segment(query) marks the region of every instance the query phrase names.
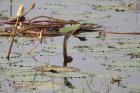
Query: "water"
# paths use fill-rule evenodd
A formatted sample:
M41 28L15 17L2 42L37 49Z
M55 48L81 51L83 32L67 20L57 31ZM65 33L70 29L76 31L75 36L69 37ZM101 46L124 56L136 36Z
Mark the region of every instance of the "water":
M62 72L57 74L58 73L50 73L50 72L43 74L34 70L35 67L45 65L50 65L63 66L63 50L62 46L63 42L63 36L55 37L48 37L44 38L42 44L38 43L41 41L37 38L23 37L16 37L16 41L13 47L10 60L6 60L5 56L6 56L10 44L8 38L9 37L0 37L0 93L57 93L119 93L140 93L140 77L139 73L140 69L140 39L139 35L117 35L107 34L105 40L97 39L98 33L81 33L80 36L85 36L87 39L87 41L81 41L73 37L68 40L68 54L73 57L74 60L67 65L81 69L81 72L66 73ZM84 0L46 0L34 0L36 3L36 7L31 13L27 15L27 18L31 18L35 16L42 15L46 15L69 20L71 19L78 20L82 20L82 22L96 23L104 26L105 31L130 32L139 32L140 26L139 27L140 21L139 17L140 15L139 11L136 12L134 11L117 12L113 11L102 11L94 10L92 4L95 3L91 0L86 1ZM10 14L10 2L7 0L4 1L0 0L0 11L8 16L14 17L18 6L22 2L25 6L25 10L27 10L32 0L28 1L22 0L13 0L12 7L12 14ZM32 51L31 51L36 45L37 47ZM84 76L86 78L81 78ZM27 53L30 52L30 54Z

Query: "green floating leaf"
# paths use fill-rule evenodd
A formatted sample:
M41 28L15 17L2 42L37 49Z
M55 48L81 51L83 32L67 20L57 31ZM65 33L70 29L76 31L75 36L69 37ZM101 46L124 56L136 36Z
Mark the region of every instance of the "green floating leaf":
M113 67L140 67L140 62L119 62L115 63L107 64Z
M61 88L56 92L59 93L83 93L82 89L77 89L79 88L75 89L65 88ZM88 92L86 91L86 93L90 93Z
M12 52L11 51L10 58L17 58L21 56L23 54L16 52ZM7 54L7 51L0 51L0 56L1 58L5 58Z
M81 70L78 68L72 67L68 67L56 66L52 65L52 66L45 65L47 66L39 66L35 68L36 71L43 72L54 72L52 71L59 72L79 72Z
M83 78L90 77L94 77L94 74L87 73L83 72L67 72L55 73L48 72L44 73L44 76L58 78L65 78L63 77L70 78L74 78L72 79L77 78Z
M51 78L44 76L43 76L37 73L37 75L35 72L30 74L28 73L26 74L25 72L23 76L23 73L22 75L18 75L19 73L16 75L8 75L7 74L6 79L11 80L17 82L34 82L32 81L36 82L45 82L49 80ZM34 80L35 77L35 81Z
M28 86L31 88L35 88L40 90L44 90L55 89L60 89L62 87L60 85L54 82L49 82L41 83L43 82L39 83L36 83L32 86Z
M96 78L103 79L111 78L112 76L112 74L108 72L104 73L96 73L94 77Z
M109 44L108 46L110 47L114 47L118 49L130 49L128 50L133 49L137 49L140 45L140 44L136 43L138 42L133 43L135 42L131 43L118 42L118 43Z
M10 72L6 72L2 75L4 75L6 79L19 82L25 81L24 82L34 81L33 80L35 76L35 80L37 83L37 81L41 82L42 81L46 81L50 78L52 77L55 78L66 78L64 77L69 78L73 78L71 79L79 78L94 77L95 75L90 73L82 72L58 72L60 73L45 72L44 73L33 71L32 72L24 71L26 72L22 71L17 72L19 71L15 72L17 71L8 71Z
M132 52L127 55L129 55L133 58L140 58L140 52Z
M133 89L140 90L140 84L127 84L122 87L125 87L131 89Z
M33 89L44 90L56 89L60 89L61 87L61 85L54 82L49 82L45 81L47 82L34 82L34 84L31 83L33 82L23 83L17 83L16 82L15 87L22 87L23 88L24 87Z
M15 64L19 67L32 67L30 68L35 67L45 65L46 65L46 64L39 62L23 62L21 63L20 63Z
M80 28L80 24L74 24L72 25L66 25L62 28L59 29L59 32L62 33L66 33L71 31L78 30Z
M109 10L122 11L126 11L133 10L135 8L131 6L132 7L128 6L124 6L118 5L111 6L107 5L97 6L99 5L94 5L97 10Z

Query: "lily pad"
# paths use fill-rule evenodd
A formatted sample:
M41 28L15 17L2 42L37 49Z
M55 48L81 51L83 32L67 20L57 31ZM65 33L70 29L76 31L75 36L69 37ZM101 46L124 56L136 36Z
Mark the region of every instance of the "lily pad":
M134 49L132 50L137 49L140 47L140 44L138 43L128 43L118 42L120 43L116 43L110 44L107 46L114 47L117 49L124 49L129 50Z
M92 74L84 72L67 72L55 73L47 72L43 74L48 77L60 78L64 78L65 77L74 79L75 78L83 78L90 77L94 77L94 74Z
M54 89L60 89L62 87L60 85L54 82L50 82L44 83L40 82L42 83L35 83L35 84L28 87L32 88L35 88L41 90Z
M103 65L108 67L108 69L118 71L128 71L126 72L131 71L129 72L134 71L140 71L140 62L138 61L139 62L133 61L135 62L131 61L133 62L121 62L107 63L103 63Z
M127 54L129 55L133 58L140 58L140 52L134 52Z
M47 65L45 66L40 66L35 68L36 71L43 72L49 72L53 71L60 72L79 72L81 70L79 68L71 67L67 67L57 66L49 65L51 66Z
M107 64L113 67L140 67L140 62L118 62L109 64Z
M140 91L140 84L125 84L127 85L122 85L123 87L131 89L135 89Z
M60 90L56 93L82 93L83 92L82 89L72 89L68 88L64 89L66 88L63 88L59 89ZM86 90L86 93L90 93L92 92L87 92Z
M78 30L80 28L80 24L75 24L73 25L66 25L62 28L59 29L59 32L62 33L66 33L71 31Z
M134 7L123 6L117 5L112 6L114 5L110 6L112 5L108 6L110 5L94 5L95 9L100 10L110 10L123 11L128 11L129 9L129 11L134 9Z
M49 80L51 78L44 76L43 76L39 74L38 74L35 72L30 73L26 72L23 72L23 74L20 75L20 73L15 73L15 76L14 74L8 75L6 75L6 79L11 80L17 82L45 82ZM35 81L34 79L35 77ZM22 73L22 72L21 72L21 73Z
M11 52L9 59L10 58L17 58L21 56L21 53L15 52ZM2 58L6 58L7 52L5 51L1 51L0 54L1 59Z
M24 83L17 83L19 82L15 83L15 87L20 88L24 88L24 87L32 89L44 90L53 89L57 89L61 88L61 85L56 83L57 82L54 82L50 81L52 82L45 81L47 82L40 81L42 82L36 82L32 83L34 82Z
M17 71L13 70L14 71L8 71L2 74L6 77L4 78L8 78L6 79L19 82L32 82L34 77L35 77L35 81L41 82L39 81L45 81L53 77L54 78L65 78L65 77L73 79L78 78L95 77L94 76L94 74L83 72L61 72L57 73L51 72L47 72L41 73L43 72L37 72L33 70L25 70L27 71L21 70Z
M107 72L103 73L96 73L94 77L100 79L105 79L113 77L112 76L112 74Z
M35 67L45 65L47 65L40 62L21 62L23 63L18 63L16 64L18 68L19 67Z

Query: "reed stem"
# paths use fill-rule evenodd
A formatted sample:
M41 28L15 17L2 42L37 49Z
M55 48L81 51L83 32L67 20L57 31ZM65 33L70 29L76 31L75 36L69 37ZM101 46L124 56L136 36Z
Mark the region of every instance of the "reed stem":
M17 27L19 19L18 17L15 25L15 29L14 32L12 36L12 40L9 48L8 54L6 58L9 60L10 55L12 48L15 37L15 35L17 31Z

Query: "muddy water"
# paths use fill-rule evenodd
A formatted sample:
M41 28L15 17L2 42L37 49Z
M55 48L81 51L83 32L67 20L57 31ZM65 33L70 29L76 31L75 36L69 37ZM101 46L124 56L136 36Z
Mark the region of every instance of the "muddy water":
M43 43L41 45L39 39L33 38L17 37L13 47L11 56L10 60L6 60L7 51L9 47L9 41L7 37L0 37L0 93L140 93L140 74L140 37L132 35L115 35L107 34L106 38L102 39L96 38L98 35L98 33L81 33L80 36L85 36L87 39L87 41L81 41L73 37L70 38L68 42L68 54L73 57L74 60L67 65L81 69L81 72L65 73L49 73L41 74L33 69L37 66L49 65L63 66L63 36L59 37L47 37L43 39ZM86 1L84 0L46 0L35 0L37 5L35 9L31 13L27 15L27 18L40 15L47 15L67 19L81 20L81 22L96 23L104 26L104 28L107 31L139 32L140 26L140 18L139 20L140 15L139 11L118 12L112 11L102 11L94 10L92 4L95 3L91 0ZM14 17L17 8L20 3L26 4L25 10L27 10L32 0L28 1L29 3L25 0L13 0L14 3L10 4L9 0L0 0L0 11L6 15ZM12 5L12 14L10 14L11 5ZM37 47L34 49L35 45Z

